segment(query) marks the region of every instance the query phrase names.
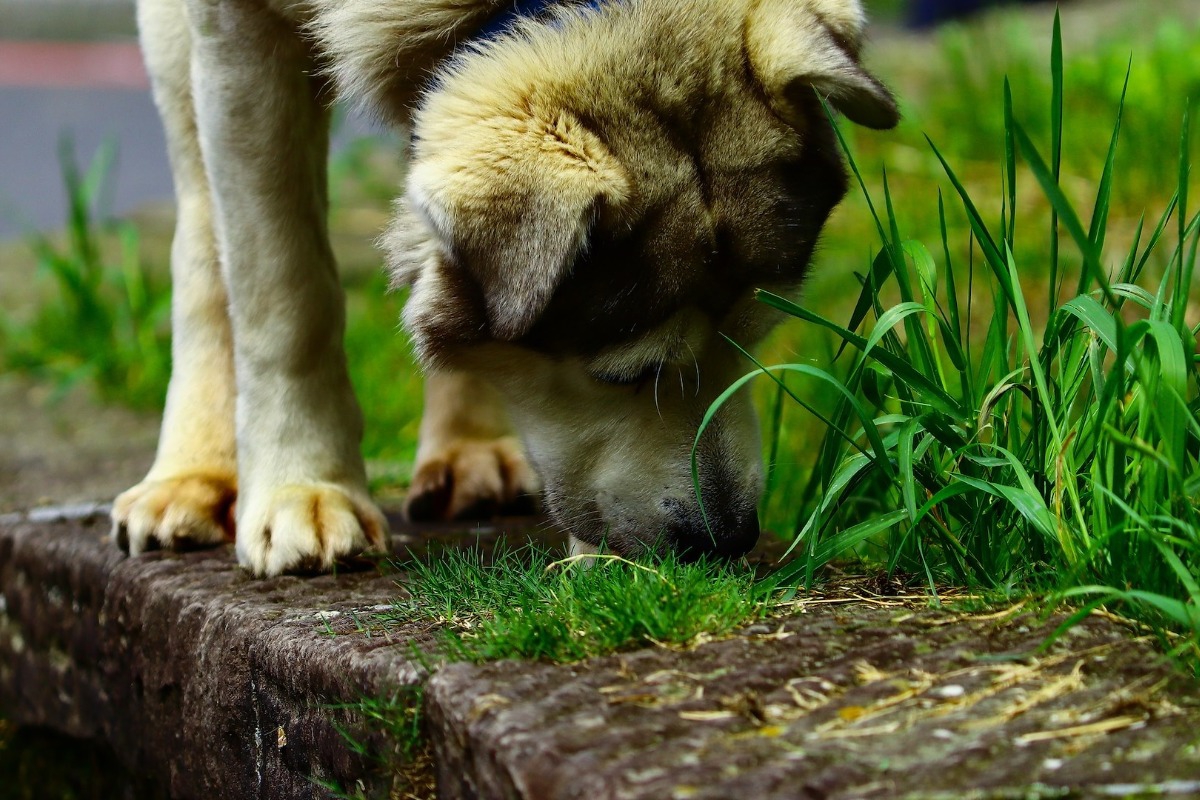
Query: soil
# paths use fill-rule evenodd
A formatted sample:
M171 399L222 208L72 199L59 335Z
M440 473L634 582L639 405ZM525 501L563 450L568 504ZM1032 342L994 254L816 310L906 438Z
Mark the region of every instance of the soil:
M658 648L598 659L572 667L510 664L453 665L438 672L429 682L431 724L444 793L451 797L622 798L963 798L1200 796L1200 705L1193 681L1175 672L1156 652L1153 644L1098 616L1088 620L1043 652L1038 648L1062 618L1045 621L1017 606L988 615L929 608L926 599L876 597L851 584L830 595L801 601L793 616L682 652Z

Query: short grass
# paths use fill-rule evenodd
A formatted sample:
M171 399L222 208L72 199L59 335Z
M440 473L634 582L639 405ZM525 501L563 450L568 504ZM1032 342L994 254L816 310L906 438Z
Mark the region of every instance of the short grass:
M417 559L393 565L404 578L405 598L395 602L392 609L358 622L360 631L426 622L439 630L433 645L412 654L429 672L450 661L484 662L515 657L564 664L649 645L688 646L711 637L719 637L772 612L781 593L775 578L759 579L745 567L724 564L682 563L670 556L636 563L610 555L564 558L539 545L513 548L500 541L494 549L452 548L427 559ZM411 688L384 698L368 698L335 707L353 720L340 731L351 750L391 771L400 782L421 783L428 771L421 688ZM336 797L360 798L363 791L317 780Z
M433 763L424 728L424 686L410 686L381 698L363 698L356 702L330 706L328 710L345 715L349 719L345 724L335 725L350 751L361 758L374 769L391 777L391 797L433 797L436 791ZM312 781L333 797L346 800L364 800L367 796L364 785L347 786L313 776Z
M502 546L489 555L478 549L450 550L433 558L399 565L407 574L407 595L386 618L394 621L430 620L445 624L437 650L427 655L432 659L480 662L506 658L523 658L563 663L651 644L687 644L698 637L719 636L770 612L777 585L772 579L756 580L753 572L736 566L681 562L669 556L634 563L609 554L566 560L537 545L514 549Z

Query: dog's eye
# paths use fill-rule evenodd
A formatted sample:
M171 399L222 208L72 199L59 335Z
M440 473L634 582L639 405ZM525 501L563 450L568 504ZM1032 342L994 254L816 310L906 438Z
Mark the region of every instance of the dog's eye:
M639 372L622 374L616 373L596 373L591 376L603 384L618 386L630 386L639 385L656 378L662 369L662 365L656 363L648 366Z

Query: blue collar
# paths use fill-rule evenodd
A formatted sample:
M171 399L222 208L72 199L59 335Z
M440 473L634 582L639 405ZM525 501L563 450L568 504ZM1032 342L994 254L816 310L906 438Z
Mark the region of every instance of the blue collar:
M488 40L496 38L511 29L519 20L541 16L551 9L563 3L563 0L512 0L510 4L486 21L483 26L472 34L470 38L476 40ZM593 8L599 7L604 0L591 0L585 4Z

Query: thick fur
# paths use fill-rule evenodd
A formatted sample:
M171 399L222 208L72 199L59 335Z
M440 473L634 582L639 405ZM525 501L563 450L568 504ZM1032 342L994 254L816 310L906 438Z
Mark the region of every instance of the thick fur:
M745 396L731 398L699 443L697 464L703 507L696 501L691 460L693 439L709 404L750 366L720 334L750 346L776 321L753 297L755 287L792 291L804 277L822 225L847 188L844 169L819 96L860 124L888 128L898 120L894 100L858 62L864 19L858 3L841 0L628 0L593 9L571 8L454 60L415 115L413 160L406 192L384 245L397 283L413 285L403 319L427 365L478 373L500 389L543 482L548 509L581 543L633 554L663 543L686 553L741 554L757 539L756 507L762 482L756 421Z
M548 510L583 543L634 553L661 542L688 552L741 553L758 536L754 510L761 484L755 421L745 400L734 398L701 441L698 463L705 508L692 495L690 447L705 407L745 367L719 333L748 345L772 322L751 297L755 286L795 287L803 278L822 223L845 190L845 177L818 94L856 122L886 128L897 120L892 97L857 63L864 21L858 0L620 0L596 10L569 5L489 44L456 49L456 43L495 13L504 0L138 0L143 43L167 134L180 209L172 260L174 363L158 456L147 478L114 503L114 537L131 551L219 542L236 530L238 558L257 574L328 568L341 556L386 546L386 523L368 498L358 445L362 427L342 353L343 305L325 229L329 83L392 122L414 125L410 179L384 243L396 282L414 287L403 319L431 373L410 511L448 517L509 504L538 487L508 420L514 421L545 484Z

